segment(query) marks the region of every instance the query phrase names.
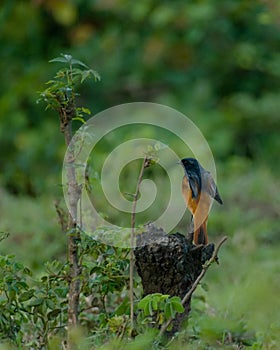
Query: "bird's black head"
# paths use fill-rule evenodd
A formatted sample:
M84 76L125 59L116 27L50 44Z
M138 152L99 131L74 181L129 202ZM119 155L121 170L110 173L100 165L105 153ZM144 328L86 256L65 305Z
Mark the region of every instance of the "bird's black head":
M192 158L185 158L181 160L181 164L183 165L185 171L185 175L187 176L192 193L192 198L197 198L201 190L201 176L200 165L198 161L196 159Z
M196 159L192 158L185 158L181 160L181 162L186 172L189 173L189 172L200 173L200 168L199 163Z

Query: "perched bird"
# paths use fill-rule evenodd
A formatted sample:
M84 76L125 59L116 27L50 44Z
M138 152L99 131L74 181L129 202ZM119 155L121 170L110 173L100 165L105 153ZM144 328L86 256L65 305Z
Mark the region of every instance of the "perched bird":
M194 227L193 232L194 233L193 240L195 245L202 244L206 245L208 243L207 222L213 198L221 204L224 204L220 196L216 185L210 172L204 169L196 159L192 158L185 158L180 161L184 168L185 173L182 184L182 191L188 210L192 213Z

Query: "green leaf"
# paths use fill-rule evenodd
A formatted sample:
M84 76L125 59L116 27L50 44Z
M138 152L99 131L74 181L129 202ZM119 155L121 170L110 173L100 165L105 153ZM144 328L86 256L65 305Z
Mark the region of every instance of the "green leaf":
M67 60L66 59L61 57L58 57L49 61L51 63L59 62L63 63L67 63Z
M91 69L91 72L94 77L96 81L100 81L101 79L101 77L97 71Z
M173 307L173 305L174 304L170 303L170 307L171 315L172 319L175 318L176 314L176 312Z
M77 116L77 117L72 118L72 120L80 121L81 123L85 124L85 120L81 117Z
M55 303L50 299L46 299L46 303L49 308L53 310L55 309Z
M29 276L32 276L32 272L28 267L24 267L23 272L25 274Z
M89 68L86 64L79 60L73 58L71 55L67 54L61 54L61 57L57 57L49 61L51 63L66 63L70 65L78 65L82 67L87 69Z
M152 306L155 311L159 310L158 309L158 301L156 300L152 300Z
M41 281L44 282L48 281L49 277L50 276L45 276L47 275L41 277Z
M72 58L72 56L70 55L65 55L61 54L61 57L57 57L49 61L51 63L59 62L60 63L70 63Z
M83 107L81 107L82 112L86 114L90 115L91 113L90 109Z
M173 327L173 324L171 322L170 324L167 328L167 331L171 331Z
M84 114L91 115L91 113L90 109L83 107L77 107L76 110L79 116L80 115Z
M48 320L52 319L58 316L61 312L61 310L59 309L55 309L47 313L47 316Z
M146 296L140 300L138 304L138 308L143 310L151 297L151 295L148 295Z
M169 302L172 304L172 308L177 312L181 313L185 310L181 300L180 297L176 296L175 296L171 298L170 298Z
M2 232L1 230L0 235L0 241L5 240L7 238L9 237L7 236L11 235L7 232Z
M26 292L23 292L19 297L19 301L22 302L26 301L32 298L34 294L34 289L32 289Z
M10 290L9 293L9 299L12 301L14 301L16 297L16 293L15 290Z
M28 306L38 306L42 304L44 300L42 299L44 298L36 298L36 299L31 301Z
M89 67L81 61L79 60L73 59L72 57L71 64L75 65L79 65L83 67L88 69Z
M166 319L168 319L172 318L171 306L170 303L166 303L164 309L164 314Z
M148 304L149 309L149 313L151 317L154 313L153 306L153 302L151 299Z
M118 307L115 312L115 315L122 316L120 315L128 314L129 310L129 298L127 297L125 297L121 304Z
M172 302L172 306L175 311L179 313L183 313L185 309L184 310L184 306L181 304L181 300L180 302L173 301L175 302Z
M98 72L94 70L90 69L89 70L83 71L81 74L81 83L83 83L86 79L91 77L92 75L95 80L96 81L100 81L101 79L101 78Z
M161 325L162 325L165 319L163 313L159 313L157 319L158 324Z
M150 313L149 305L149 301L148 300L143 309L144 315L144 316L148 316Z

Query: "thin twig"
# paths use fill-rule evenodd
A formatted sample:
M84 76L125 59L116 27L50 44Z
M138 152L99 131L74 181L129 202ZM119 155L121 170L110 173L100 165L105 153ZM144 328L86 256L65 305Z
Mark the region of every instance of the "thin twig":
M204 276L212 263L216 261L219 250L222 245L227 239L226 235L220 241L215 248L211 258L205 263L201 272L193 284L190 290L187 292L182 300L182 305L185 305L190 299L193 293ZM159 333L159 337L161 337L167 329L171 323L173 319L171 318L163 324L161 328Z
M133 200L131 218L131 226L130 247L130 263L129 284L130 306L130 312L131 328L133 331L134 325L134 299L133 286L134 258L134 254L133 250L135 237L135 231L136 211L136 207L138 198L140 191L140 186L143 178L144 170L145 168L149 166L148 158L149 157L145 156L142 163L141 168L138 179L135 193L133 196Z

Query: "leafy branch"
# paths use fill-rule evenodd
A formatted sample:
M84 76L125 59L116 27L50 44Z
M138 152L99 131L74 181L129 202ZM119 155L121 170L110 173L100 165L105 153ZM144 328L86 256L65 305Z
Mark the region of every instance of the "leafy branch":
M75 92L78 85L84 83L85 80L92 78L96 81L100 81L101 80L100 76L98 72L88 67L86 64L79 60L75 59L70 55L66 54L61 54L61 56L53 59L48 62L53 63L62 63L66 65L57 72L54 78L46 83L48 86L45 90L40 93L40 97L37 102L45 102L47 105L47 109L51 108L57 111L62 107L66 107L69 103L69 102L73 101L78 94ZM79 117L79 113L91 114L89 110L85 108L81 108L77 107L75 111L75 117Z
M77 86L85 81L88 77L93 77L95 81L100 80L99 74L80 61L67 54L63 54L49 62L54 63L62 63L66 65L57 72L53 80L47 82L48 88L41 93L39 101L43 101L47 104L47 108L51 108L58 112L60 120L60 127L61 131L64 135L66 146L69 147L65 161L70 165L67 169L66 173L68 184L67 192L70 205L68 216L62 227L68 234L68 252L69 272L68 281L69 279L68 313L68 330L78 325L80 289L81 290L80 282L82 273L82 267L79 261L80 250L79 246L80 238L80 230L76 221L81 194L81 188L77 181L76 174L76 169L73 165L76 158L74 147L70 146L73 134L72 125L72 120L79 120L84 123L83 114L90 114L90 110L76 106ZM60 221L63 219L57 205L56 207ZM69 335L68 337L68 346L71 347Z

